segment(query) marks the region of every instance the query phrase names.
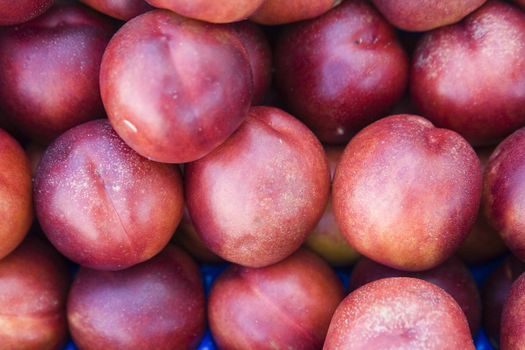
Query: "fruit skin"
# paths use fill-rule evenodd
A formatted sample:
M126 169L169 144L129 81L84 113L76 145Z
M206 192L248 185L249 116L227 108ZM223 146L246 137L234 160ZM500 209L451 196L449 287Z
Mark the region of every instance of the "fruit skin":
M186 207L185 209L181 221L173 238L173 242L186 250L194 258L199 262L210 264L215 264L223 262L223 260L208 249L204 244L198 235L189 215Z
M406 272L390 268L363 257L361 258L352 271L349 289L352 291L370 282L384 278L391 277L409 277L422 279L439 287L453 297L467 317L467 318L472 335L476 334L481 322L481 299L475 282L467 267L458 258L454 257L432 269L420 272Z
M211 251L228 261L251 267L263 267L280 261L298 249L319 220L327 203L330 184L328 164L321 144L305 126L286 112L273 107L253 107L243 125L226 142L204 158L185 166L185 195L189 212L198 234Z
M309 235L304 245L326 260L331 266L344 266L352 264L360 257L359 253L350 246L337 225L333 211L330 195L327 205L323 214L317 225ZM325 146L325 152L329 163L331 180L335 174L336 167L339 162L344 150L344 147L335 147Z
M491 145L497 142L525 124L525 13L510 4L496 1L490 1L457 24L442 28L425 34L413 56L410 85L412 98L422 114L438 126L455 130L476 146Z
M260 27L249 21L235 22L231 25L238 35L246 50L251 68L253 80L253 98L252 105L260 105L262 102L270 85L272 76L272 51L265 34Z
M152 9L144 0L79 0L83 3L93 8L98 11L103 13L109 16L122 20L128 20L148 11Z
M489 275L482 289L483 315L483 323L484 329L493 346L498 347L500 342L501 317L503 308L511 288L512 284L525 270L525 264L517 259L513 256L508 256L500 266Z
M250 16L250 20L260 24L269 25L274 25L285 24L315 18L327 12L340 4L343 0L319 0L315 1L305 0L291 0L287 1L273 0L265 0L255 13Z
M126 23L111 40L103 56L100 78L101 94L109 118L116 131L130 147L143 156L160 162L171 163L185 163L201 158L226 140L240 125L247 115L252 100L253 86L250 64L246 50L232 27L209 24L182 17L168 11L154 10L134 18Z
M525 193L524 179L525 175L525 127L515 132L500 143L491 156L484 177L484 194L483 198L486 212L490 223L500 234L505 243L514 255L525 262L525 220L522 214L525 203L524 197Z
M391 23L402 30L423 32L458 22L466 16L484 4L487 0L466 0L462 1L450 0L408 0L372 0L373 4L386 18Z
M215 341L220 349L263 349L267 348L284 349L321 349L333 313L344 296L343 287L337 276L324 261L308 251L300 250L281 262L264 268L254 269L232 265L215 281L210 294L208 307L210 327Z
M38 18L18 26L0 29L0 68L0 110L15 125L19 131L34 140L45 145L70 128L92 119L103 117L104 111L100 95L98 78L103 52L116 29L115 23L103 16L82 5L72 3L58 4Z
M220 1L210 0L145 0L154 7L170 10L183 16L214 23L230 23L246 19L266 0L224 0Z
M16 25L30 20L42 14L50 8L53 4L55 0L20 0L16 1L8 0L0 0L0 26Z
M58 138L46 151L40 162L34 182L35 206L38 218L43 230L53 245L68 258L84 266L102 270L114 270L123 269L149 259L163 249L171 238L181 218L184 203L182 181L179 170L169 165L153 162L141 157L126 145L117 135L106 120L96 120L75 127Z
M357 131L386 114L403 95L408 79L408 58L398 41L394 29L369 3L362 1L345 1L333 10L316 19L299 23L285 28L279 38L275 50L275 81L284 101L291 113L304 121L323 143L346 143Z
M525 274L522 274L512 285L505 304L504 305L501 317L500 340L500 350L524 349L525 345Z
M380 263L400 270L421 271L437 266L452 255L466 237L476 217L480 200L482 179L479 160L471 146L458 134L450 130L435 128L427 119L412 115L396 115L379 120L361 131L348 144L337 169L333 185L332 202L337 223L350 244L362 254Z
M466 318L461 309L451 296L435 285L419 279L404 277L397 277L378 280L367 284L348 295L338 307L332 319L323 349L327 350L336 349L375 349L394 348L430 350L435 349L475 349L471 336Z
M67 335L66 301L70 280L69 272L65 260L46 242L34 236L28 236L26 240L11 254L0 260L0 305L2 311L0 318L0 341L3 349L18 350L28 349L37 350L61 350L65 346Z
M483 199L476 220L467 237L458 250L457 255L468 264L481 264L504 255L508 250L500 235L489 223L484 208ZM491 146L490 148L477 149L476 152L480 160L482 172L484 172L490 156L494 150Z
M20 243L26 235L30 227L33 220L32 185L32 176L29 161L24 151L15 139L2 129L0 129L0 162L1 166L0 177L0 219L0 259L12 252Z
M205 295L198 267L186 253L174 246L168 246L163 252L148 261L125 270L112 272L97 271L86 268L80 268L71 289L68 301L67 314L71 333L74 341L82 349L137 349L188 349L195 348L203 335L205 327Z

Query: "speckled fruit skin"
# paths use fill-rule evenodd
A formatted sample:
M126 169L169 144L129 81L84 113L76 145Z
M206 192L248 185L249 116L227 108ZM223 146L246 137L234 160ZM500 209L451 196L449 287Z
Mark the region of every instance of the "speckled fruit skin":
M458 349L475 350L466 318L461 309L451 296L435 285L422 280L404 277L397 277L378 280L365 285L348 295L338 307L332 319L323 349L327 350L338 349L408 349L419 350Z
M259 105L263 100L270 85L272 76L272 51L269 43L262 29L252 22L246 21L233 23L232 26L238 35L246 50L251 68L253 80L253 98L252 105Z
M437 125L457 131L474 145L487 145L494 144L521 126L525 125L525 13L510 4L496 1L491 1L467 17L463 22L427 33L420 42L413 57L410 86L412 98L422 114Z
M182 247L194 257L198 262L209 263L213 264L222 262L223 260L207 248L198 234L186 208L185 209L181 221L173 238L174 243L175 243Z
M257 10L264 0L224 0L220 1L212 0L145 0L150 4L156 7L170 10L183 16L214 23L226 23L235 22L246 19Z
M314 1L308 0L290 0L286 1L276 0L265 0L253 15L251 15L250 20L265 25L276 25L290 23L315 18L325 13L342 2L342 0L318 0Z
M503 255L508 249L497 231L489 224L484 208L483 201L482 202L476 220L469 234L458 250L457 255L464 261L469 264L481 264ZM484 172L490 156L494 149L492 147L475 150L480 160L482 172Z
M0 70L0 110L22 133L36 141L46 144L70 128L92 119L103 117L104 112L99 90L99 82L98 78L103 52L116 28L113 22L81 5L72 3L57 5L41 17L19 26L0 29Z
M525 274L522 274L512 285L505 304L504 305L501 317L500 340L500 350L512 350L525 348Z
M152 9L144 0L79 0L83 3L95 9L100 12L112 17L122 20L128 20L148 11Z
M299 23L284 29L278 40L275 51L275 76L276 84L290 112L304 121L324 143L345 143L360 129L385 114L403 95L408 78L408 59L397 39L394 29L368 2L351 0L344 2L335 9L316 19Z
M185 168L185 190L188 209L198 233L208 248L226 260L250 267L261 267L275 263L290 255L299 248L320 218L328 200L330 181L328 164L322 146L312 133L302 123L280 109L269 107L255 107L250 110L248 118L232 137L203 159L189 164Z
M2 129L0 129L0 162L1 166L0 177L0 219L0 259L4 257L14 250L24 238L31 225L33 220L32 195L32 177L29 161L22 148L15 139Z
M334 215L330 197L321 219L306 240L305 245L307 247L322 257L333 266L345 266L354 263L359 257L359 253L350 246L337 225ZM336 168L344 151L344 147L333 147L325 146L325 151L328 161L332 180L334 176Z
M479 160L471 146L458 134L449 130L436 128L426 119L413 115L396 115L379 120L364 129L350 141L337 168L332 191L332 202L336 219L342 232L353 247L362 254L380 263L400 270L417 271L429 269L442 263L454 253L466 237L476 217L481 195L482 179Z
M193 161L204 156L226 140L239 126L246 116L252 101L253 85L250 65L246 50L232 27L205 23L185 18L164 10L154 10L129 20L113 37L104 54L101 68L100 83L103 102L111 122L117 133L138 153L148 158L164 163L183 163Z
M487 216L493 227L499 232L505 243L518 258L525 262L525 218L523 214L523 207L525 203L525 127L515 132L503 141L495 150L491 156L484 177L484 188L483 199Z
M517 259L513 256L509 256L499 267L490 274L482 288L483 315L483 323L484 329L492 344L497 348L499 343L501 323L501 314L511 288L512 284L525 270L525 264Z
M427 31L458 22L466 16L484 4L487 0L463 0L463 1L449 0L371 0L377 9L385 16L388 21L398 28L409 31Z
M166 350L195 348L203 335L205 327L205 298L200 273L196 264L185 252L174 246L169 246L153 259L123 271L105 272L81 267L72 286L67 305L67 314L70 330L75 344L82 350L101 349L113 350L128 349L143 350L151 349Z
M27 238L14 252L0 261L0 307L2 311L0 318L0 341L3 349L16 350L30 349L35 350L61 350L65 344L67 335L66 301L70 280L69 273L65 260L46 242L33 236Z
M354 290L370 282L384 278L391 277L409 277L422 279L439 287L452 296L466 315L472 335L475 334L479 327L481 322L481 299L475 282L467 267L457 258L453 257L442 264L432 269L421 272L406 272L390 268L366 258L361 258L352 271L349 290Z
M344 296L343 287L339 279L326 263L312 253L301 250L281 262L264 268L254 269L232 265L215 281L210 294L208 307L209 321L213 337L220 349L321 349L333 313Z
M50 8L53 4L55 0L19 0L15 1L9 0L0 0L0 26L3 26L19 24L30 20L40 15Z
M123 269L151 258L164 248L171 238L182 216L183 204L183 188L180 172L170 165L152 162L138 155L121 140L106 120L96 120L81 125L70 130L57 139L46 151L40 163L34 182L35 205L39 223L49 239L62 254L81 265L102 270L114 270Z

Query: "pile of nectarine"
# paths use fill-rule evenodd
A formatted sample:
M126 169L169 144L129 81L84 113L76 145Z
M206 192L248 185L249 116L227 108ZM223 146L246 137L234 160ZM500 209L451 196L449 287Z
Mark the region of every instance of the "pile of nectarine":
M525 0L0 0L0 349L58 350L228 349L468 349L498 347L504 350L525 350ZM483 269L482 279L472 273Z

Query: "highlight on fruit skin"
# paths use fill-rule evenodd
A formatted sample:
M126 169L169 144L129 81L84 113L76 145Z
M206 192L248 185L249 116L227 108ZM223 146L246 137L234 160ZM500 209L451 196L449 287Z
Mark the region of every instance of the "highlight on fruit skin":
M102 13L115 18L126 21L150 10L153 8L147 4L144 0L79 0L83 3Z
M327 350L344 349L380 349L391 347L423 350L456 349L475 350L467 320L462 310L452 297L440 288L428 282L419 279L406 277L394 277L381 279L364 285L348 295L339 305L332 319L323 349Z
M349 288L352 291L370 282L384 278L395 277L409 277L421 279L431 283L441 288L454 298L465 314L467 318L472 335L474 336L477 332L481 323L482 315L481 297L476 284L467 266L456 257L452 257L443 263L432 269L419 272L409 272L397 270L377 263L367 258L362 257L352 270Z
M249 268L231 264L215 281L209 294L208 310L210 329L219 349L267 349L269 344L278 349L298 349L313 350L321 348L334 311L344 296L342 283L329 265L316 255L306 250L300 250L289 257L275 264L261 268Z
M187 163L203 157L224 142L240 126L247 115L253 99L253 79L247 50L232 26L212 24L186 18L166 10L153 10L132 19L122 26L112 38L103 56L100 75L100 86L103 103L111 124L122 139L133 149L144 157L163 163Z
M462 22L424 33L418 44L412 57L411 72L409 85L411 97L421 114L438 126L456 131L464 137L475 147L495 145L520 127L525 126L525 44L525 13L514 5L501 1L488 1L487 3L466 17Z
M100 270L118 270L127 268L151 258L160 252L168 243L181 219L184 205L182 178L179 169L169 165L151 161L138 155L120 139L107 120L95 120L70 129L49 146L41 159L34 182L35 207L39 223L51 243L64 255L78 264Z
M285 1L277 0L265 0L259 8L251 15L249 19L254 22L265 25L279 25L291 23L315 18L329 11L339 5L343 0L318 0L314 1L308 0L289 0Z
M231 23L246 19L256 11L265 0L223 0L219 1L215 0L145 0L151 5L155 7L172 11L183 16L213 23Z
M71 278L66 260L48 242L32 233L24 241L20 246L9 255L0 260L0 307L3 311L0 315L0 344L3 349L42 349L59 350L64 348L67 340L68 331L66 315L66 302Z
M223 144L206 156L185 166L185 196L190 216L199 236L210 250L227 261L250 267L264 267L281 261L299 248L320 219L328 199L330 187L329 167L322 146L309 129L292 116L277 107L252 107L248 116L239 129Z
M204 334L206 325L205 296L199 268L189 255L179 248L170 245L152 259L125 270L108 272L81 267L74 280L68 298L67 315L70 332L75 343L80 349L87 350L112 349L133 349L137 350L160 349L195 349Z
M44 14L33 20L17 26L3 28L0 32L0 77L0 112L24 135L39 144L47 145L67 130L82 123L105 116L99 88L99 74L102 57L107 45L117 28L117 24L109 18L76 2L65 2L57 4Z
M14 250L23 240L30 228L34 218L33 209L32 178L32 173L29 160L24 151L16 139L4 130L0 128L0 227L0 259L2 259Z
M389 110L402 98L408 81L409 59L399 41L395 30L373 7L370 3L363 1L345 1L334 9L315 19L300 22L284 27L277 38L274 51L275 85L288 111L301 120L314 132L321 142L329 144L345 144L363 127L388 114Z
M413 115L394 115L382 119L361 130L348 144L337 169L333 183L332 202L337 223L344 236L357 251L375 261L400 270L419 271L435 267L453 255L466 237L476 218L481 197L482 179L479 160L475 152L465 139L454 131L438 128L422 117Z

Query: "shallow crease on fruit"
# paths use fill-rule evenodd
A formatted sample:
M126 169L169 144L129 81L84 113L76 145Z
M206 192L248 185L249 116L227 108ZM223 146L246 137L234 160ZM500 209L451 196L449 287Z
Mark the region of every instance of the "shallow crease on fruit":
M185 18L164 10L154 10L129 20L113 37L104 54L101 68L100 83L103 102L109 118L114 128L130 147L143 156L156 161L168 163L185 163L201 158L223 142L237 129L247 115L253 96L253 83L251 69L246 49L232 27L205 23Z

